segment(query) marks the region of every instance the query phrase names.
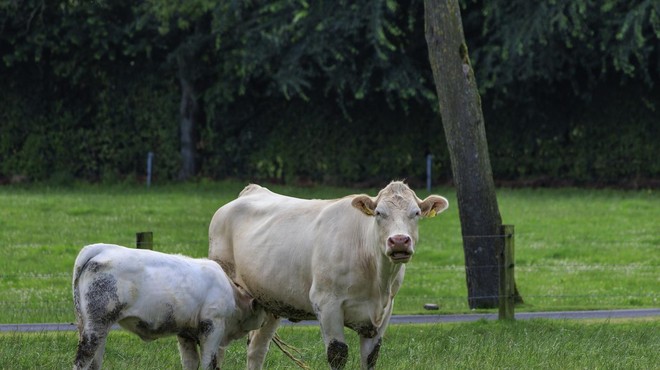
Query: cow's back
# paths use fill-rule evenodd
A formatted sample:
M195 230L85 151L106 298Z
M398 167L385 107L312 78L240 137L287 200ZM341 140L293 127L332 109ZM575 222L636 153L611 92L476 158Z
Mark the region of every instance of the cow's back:
M170 301L176 315L186 318L193 318L204 308L209 297L222 297L222 309L226 311L235 307L232 286L224 273L214 262L204 259L194 259L179 255L172 255L149 250L132 249L110 244L96 244L85 248L95 248L99 252L86 262L87 268L79 274L80 281L81 297L92 297L86 292L97 288L100 284L113 289L111 291L103 290L92 292L97 294L113 296L123 307L123 315L128 316L142 314L150 316L149 310L160 309L162 305L153 303ZM181 276L177 279L172 279L172 276ZM228 312L218 312L224 315Z

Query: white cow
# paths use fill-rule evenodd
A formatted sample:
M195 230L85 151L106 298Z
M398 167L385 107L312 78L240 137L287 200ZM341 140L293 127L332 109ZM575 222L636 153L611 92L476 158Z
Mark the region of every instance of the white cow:
M93 244L83 248L76 259L73 274L73 296L79 334L79 342L73 369L101 368L106 338L112 325L118 322L123 328L136 334L146 341L173 335L177 335L182 364L185 369L197 369L200 362L197 345L201 348L201 362L204 369L215 369L222 361L224 350L231 340L237 339L262 325L266 317L264 310L245 292L234 285L216 262L205 259L194 259L178 255L170 255L153 251L132 249L110 244Z
M258 369L262 367L269 344L282 317L292 320L319 319L328 361L331 368L340 369L345 366L348 357L343 328L348 327L357 332L360 338L361 368L368 369L375 367L381 342L392 312L393 299L403 281L405 265L412 257L418 237L418 220L423 217L432 217L446 209L449 203L442 196L432 195L422 201L404 182L392 182L374 197L366 195L354 195L332 200L304 200L277 194L257 185L249 185L242 191L237 199L220 208L215 214L210 224L209 237L210 241L209 258L218 261L233 280L247 290L271 314L263 327L249 335L248 354L248 369Z

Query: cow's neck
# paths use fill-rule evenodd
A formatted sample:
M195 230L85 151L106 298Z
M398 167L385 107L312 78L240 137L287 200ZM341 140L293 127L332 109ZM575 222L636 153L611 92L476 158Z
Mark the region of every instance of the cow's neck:
M393 295L393 286L397 277L403 266L403 264L396 264L392 263L390 259L383 255L381 257L382 261L378 279L379 280L380 292L381 296L385 299L391 299Z

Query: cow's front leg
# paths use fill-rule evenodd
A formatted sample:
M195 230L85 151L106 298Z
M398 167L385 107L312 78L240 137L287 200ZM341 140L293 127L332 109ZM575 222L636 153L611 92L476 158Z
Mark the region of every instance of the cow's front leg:
M340 304L334 301L334 304L317 308L317 316L321 327L321 331L324 339L328 362L331 369L343 369L347 363L348 357L348 346L345 341L344 332L344 319Z
M367 338L360 335L360 342L361 364L361 369L375 369L375 367L378 357L382 341L382 337L378 335L372 338Z
M258 370L262 369L265 358L269 348L270 343L280 323L280 318L268 313L265 323L260 329L251 331L248 335L247 366L249 370Z
M369 370L375 368L382 342L382 338L388 326L391 316L393 304L392 300L386 309L384 318L382 324L377 330L375 336L367 336L363 334L360 334L361 369Z

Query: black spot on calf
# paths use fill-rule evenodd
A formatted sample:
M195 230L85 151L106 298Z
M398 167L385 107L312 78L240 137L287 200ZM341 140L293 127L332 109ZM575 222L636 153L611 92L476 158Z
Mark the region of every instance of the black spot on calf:
M84 364L88 362L90 358L94 356L97 349L99 345L99 340L98 336L94 333L87 334L83 334L79 340L78 345L75 361L76 366L80 368Z
M85 266L87 270L93 273L95 273L99 272L104 265L101 263L97 262L93 260L91 260L87 262Z
M92 282L89 290L86 295L88 313L95 322L104 326L108 326L114 323L118 318L125 305L119 302L119 298L117 292L117 281L113 275L105 273L101 273ZM108 311L111 303L113 303L113 308Z
M213 330L214 326L212 321L210 320L202 320L201 322L200 320L198 331L200 336L206 336Z

